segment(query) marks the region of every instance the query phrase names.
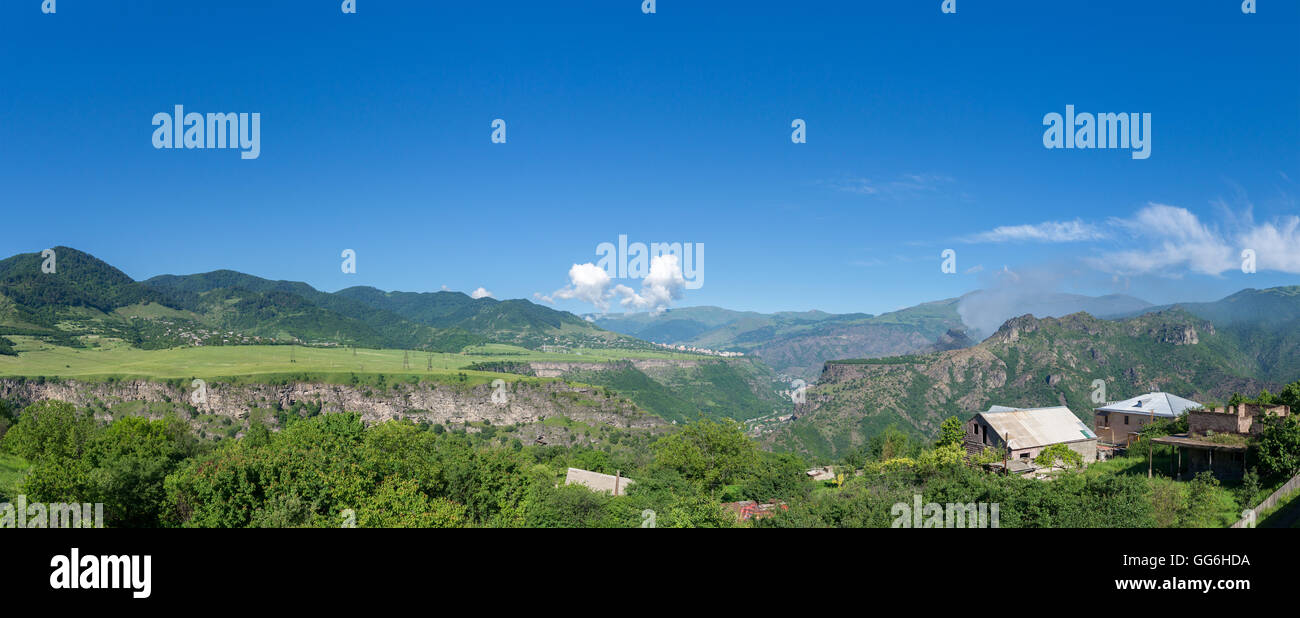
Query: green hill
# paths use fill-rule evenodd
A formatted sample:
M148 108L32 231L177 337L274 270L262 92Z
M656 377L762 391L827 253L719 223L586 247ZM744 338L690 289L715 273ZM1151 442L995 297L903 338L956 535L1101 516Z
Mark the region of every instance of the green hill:
M1156 308L1161 311L1174 309L1182 310L1211 322L1220 336L1232 341L1234 367L1241 373L1276 382L1290 382L1300 370L1300 286L1287 286L1261 290L1245 289L1217 301L1196 303L1183 303Z
M779 392L786 385L778 381L770 368L754 358L705 360L639 368L631 361L612 363L608 368L574 370L563 374L566 380L605 387L631 400L643 409L669 421L678 422L691 422L703 416L710 418L727 417L742 421L773 414L788 414L792 406L790 400Z
M19 254L0 261L0 291L8 302L0 314L0 318L8 322L22 321L35 326L54 328L60 315L67 309L81 308L106 313L128 305L155 302L175 306L167 296L154 291L136 282L119 270L83 252L61 246L56 248L55 273L46 273L41 270L43 259L40 253Z
M491 298L474 299L464 293L443 291L430 293L386 292L370 287L361 286L340 290L335 296L388 312L416 323L443 329L457 329L483 336L492 341L536 348L544 345L641 348L647 346L643 341L607 331L571 313L555 310L523 299L499 300Z
M647 348L647 343L600 329L579 317L522 300L473 299L463 294L450 292L427 294L382 291L359 287L335 293L322 292L303 282L275 281L229 270L187 275L162 275L140 282L91 255L68 247L56 247L56 272L42 273L40 253L21 254L0 261L0 334L34 336L58 345L81 346L95 337L117 338L141 348L152 349L189 345L284 343L326 344L455 352L473 344L504 343L535 349L541 346Z
M184 308L204 316L208 322L228 330L279 340L297 340L310 343L332 343L370 347L393 347L439 351L457 351L466 346L487 342L487 338L454 328L440 329L410 322L395 314L346 297L318 291L303 282L275 281L227 270L185 276L165 275L146 280L143 285L174 297Z

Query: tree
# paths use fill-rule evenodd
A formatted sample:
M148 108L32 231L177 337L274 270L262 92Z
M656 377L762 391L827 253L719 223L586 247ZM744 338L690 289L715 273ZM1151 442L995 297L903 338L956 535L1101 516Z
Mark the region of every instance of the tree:
M1290 406L1292 409L1293 413L1300 413L1300 380L1298 380L1286 386L1277 396L1277 403Z
M1237 490L1238 501L1243 509L1252 508L1256 503L1256 498L1262 490L1259 476L1254 467L1250 468L1243 476L1241 484Z
M608 503L615 498L603 492L594 492L581 485L564 485L557 487L537 486L537 495L530 500L525 525L534 528L577 528L612 527L605 520L605 510Z
M1162 418L1158 418L1142 426L1138 431L1141 438L1153 438L1166 436L1174 434L1185 433L1188 431L1188 415L1184 414L1172 419Z
M742 490L742 498L761 502L799 498L806 498L811 489L806 472L807 466L801 458L794 454L762 452L760 462L753 477Z
M1041 466L1054 466L1059 459L1062 467L1067 468L1077 468L1083 466L1083 460L1082 455L1071 449L1065 443L1057 443L1044 448L1034 460L1035 463Z
M965 435L963 424L958 417L954 416L945 419L940 426L939 436L935 444L936 447L941 447L949 445L960 445L964 443Z
M47 458L77 458L82 455L86 445L99 429L91 415L79 412L73 404L55 400L45 400L33 404L25 408L19 422L6 433L1 445L6 452L18 455L32 462Z
M35 502L104 503L105 525L132 527L159 526L165 502L164 480L182 460L196 453L198 446L186 423L173 415L159 421L137 416L123 416L102 427L96 423L92 415L78 410L71 403L49 400L30 405L24 412L22 419L5 437L3 448L32 461L32 471L24 478L22 492Z
M464 507L441 497L431 499L420 491L418 483L411 479L390 478L383 482L371 500L361 508L358 517L358 526L363 527L406 528L453 528L465 525L466 514Z
M1173 527L1177 524L1179 511L1183 508L1183 495L1180 484L1168 479L1155 479L1151 490L1150 501L1152 505L1154 518L1157 526L1163 528Z
M686 478L701 483L704 488L711 491L753 473L759 462L758 449L754 442L746 437L740 424L731 419L714 420L702 419L685 427L676 433L660 439L652 445L657 465L677 470Z
M1007 455L1005 448L1000 446L995 448L993 447L985 446L980 453L976 454L972 459L973 463L982 465L1003 462Z
M1267 476L1278 477L1290 477L1300 472L1300 418L1293 414L1286 417L1280 417L1269 415L1263 418L1264 428L1255 440L1260 465Z
M1179 520L1179 527L1213 527L1217 524L1216 519L1217 502L1215 495L1221 483L1209 471L1202 471L1196 475L1188 485L1188 495L1185 507L1180 511Z
M186 439L189 435L187 426L174 416L160 421L137 416L124 416L109 424L89 445L83 462L92 467L89 486L91 501L104 503L108 524L125 527L155 527L159 525L165 502L164 478L186 457L192 454L192 445Z
M923 474L929 475L941 469L959 465L964 461L967 453L964 447L959 443L947 443L930 450L923 451L917 459L917 468Z
M922 446L895 425L891 424L882 431L871 438L866 447L872 459L883 462L891 459L913 457L919 454Z
M269 430L266 425L259 421L253 419L250 423L244 439L245 445L251 447L258 447L268 445L271 439L271 435Z

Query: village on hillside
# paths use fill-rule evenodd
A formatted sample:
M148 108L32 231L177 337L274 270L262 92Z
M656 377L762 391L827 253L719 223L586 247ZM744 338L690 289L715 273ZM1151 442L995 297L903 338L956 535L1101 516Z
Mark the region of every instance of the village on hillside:
M1119 401L1107 402L1093 409L1093 430L1066 406L1027 408L994 405L961 423L961 445L966 463L990 473L1049 481L1062 471L1083 469L1098 462L1134 455L1146 458L1145 476L1160 474L1176 480L1189 480L1205 473L1220 481L1239 481L1251 473L1246 453L1265 426L1265 418L1286 418L1293 413L1289 405L1234 400L1228 404L1208 406L1174 394L1156 391ZM565 482L617 496L622 495L634 480L570 468ZM721 504L741 522L768 518L789 507L781 500L764 502L745 500ZM825 464L805 471L809 481L840 487L848 477L864 475L864 470ZM1249 509L1234 527L1253 526L1255 512L1271 508L1284 496L1300 488L1300 476L1291 479L1253 509ZM1167 447L1159 471L1156 467L1155 445Z
M1153 438L1150 442L1172 447L1175 454L1169 476L1180 479L1207 470L1220 479L1241 478L1246 472L1245 453L1252 438L1262 430L1264 416L1287 417L1291 412L1289 406L1242 402L1208 408L1197 402L1165 392L1152 392L1122 401L1111 402L1094 409L1094 433L1066 407L1016 408L996 405L965 422L965 447L973 458L994 449L1003 460L989 463L988 468L1010 474L1037 477L1071 464L1083 466L1124 453L1143 435L1143 429L1159 422L1178 422L1171 434Z

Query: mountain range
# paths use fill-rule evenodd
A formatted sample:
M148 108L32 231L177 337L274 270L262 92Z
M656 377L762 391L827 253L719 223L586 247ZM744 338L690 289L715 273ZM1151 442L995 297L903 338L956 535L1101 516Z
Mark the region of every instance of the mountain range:
M1028 314L1006 321L995 333L977 345L964 349L886 358L829 361L792 421L773 430L764 439L772 446L830 457L858 447L890 424L919 435L932 436L945 417L966 416L994 404L1020 407L1067 406L1089 424L1099 379L1106 389L1098 395L1109 402L1153 391L1166 391L1204 403L1227 400L1234 393L1253 395L1263 389L1275 390L1300 377L1300 286L1261 290L1247 289L1220 300L1155 308L1127 318L1105 320L1081 312L1058 318L1038 318Z
M1002 291L979 291L954 298L925 303L876 316L861 313L833 314L819 311L764 313L735 311L714 307L689 307L657 313L635 313L586 316L603 328L658 343L743 352L757 355L779 373L807 380L815 379L827 361L845 358L874 358L964 348L993 332L1004 320L1027 312L1042 317L1058 317L1081 311L1104 318L1151 307L1150 303L1130 296L1112 295L1097 297L1059 293L1014 294Z
M257 343L297 343L351 345L456 352L471 344L506 343L531 348L545 346L646 347L646 343L601 329L571 313L558 311L524 300L475 299L458 292L415 293L387 292L368 287L353 287L328 294L301 282L275 281L228 270L188 275L161 275L140 282L91 255L68 247L57 247L54 273L43 273L41 254L21 254L0 261L0 327L4 334L34 335L66 345L74 345L79 335L115 336L142 348L156 348L218 340Z
M637 360L618 354L543 364L553 377L619 392L644 410L671 421L688 421L700 415L752 420L768 446L830 457L857 447L890 424L924 437L933 434L944 418L984 409L991 404L1023 406L1065 405L1087 417L1096 380L1104 382L1110 401L1158 389L1203 401L1277 388L1300 377L1300 286L1244 290L1217 301L1155 306L1133 297L1042 294L1020 299L1005 291L980 291L878 315L813 312L760 313L694 306L655 314L579 316L522 300L475 299L458 292L410 293L357 286L326 293L301 282L275 281L228 270L188 275L160 275L140 282L85 252L58 246L56 272L43 273L41 254L21 254L0 261L0 355L19 354L5 335L28 336L57 346L86 347L111 338L145 349L232 344L301 344L458 352L489 342L534 349L658 350L651 342L745 352L743 358L645 356ZM781 394L796 377L816 383L797 407ZM985 336L983 326L999 320L997 329ZM999 315L1013 309L1025 313L1005 319Z
M54 273L42 272L40 254L22 254L0 261L0 354L22 356L4 335L24 335L57 346L84 348L119 339L141 350L241 344L295 344L419 350L468 354L461 369L536 376L539 370L570 383L609 389L665 421L689 421L702 416L747 419L789 410L793 404L780 393L785 386L758 358L717 358L694 354L670 354L642 340L605 330L576 315L522 300L475 299L459 292L387 292L369 287L351 287L329 294L302 282L276 281L228 270L188 275L160 275L140 282L85 252L57 246ZM468 360L496 353L509 360L484 363ZM506 344L513 347L494 353L480 344ZM625 349L639 354L620 356ZM529 349L543 354L523 355ZM586 354L596 348L604 354Z

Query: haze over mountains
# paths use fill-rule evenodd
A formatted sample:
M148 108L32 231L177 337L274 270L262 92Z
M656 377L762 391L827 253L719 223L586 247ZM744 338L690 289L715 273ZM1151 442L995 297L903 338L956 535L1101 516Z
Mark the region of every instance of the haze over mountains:
M1109 318L1139 313L1154 306L1147 301L1128 295L1114 294L1095 297L1069 293L1047 292L1030 287L1022 288L1007 287L989 290L979 290L964 295L960 298L957 310L964 324L974 332L980 334L981 339L995 332L1009 319L1022 315L1029 314L1039 317L1060 317L1079 312L1085 312L1099 318Z
M780 373L809 380L816 378L827 360L847 358L872 358L967 347L995 331L1005 320L1027 313L1042 317L1058 317L1081 311L1103 318L1150 308L1150 303L1130 296L1116 295L1097 297L1059 293L1020 293L980 290L956 298L930 302L876 316L865 314L833 314L817 311L772 313L740 312L714 307L692 307L673 309L659 314L641 313L587 316L603 328L659 343L755 353Z

